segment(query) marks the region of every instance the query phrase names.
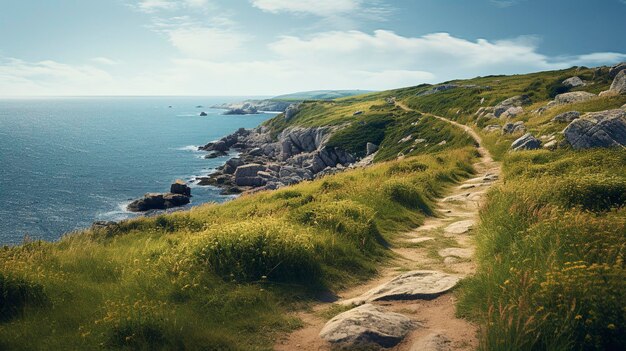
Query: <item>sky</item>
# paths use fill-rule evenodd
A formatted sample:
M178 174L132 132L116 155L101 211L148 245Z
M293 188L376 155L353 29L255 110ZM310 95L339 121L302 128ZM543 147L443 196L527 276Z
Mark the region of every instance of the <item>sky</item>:
M626 0L195 0L0 0L0 96L155 95L186 95L209 96L258 95L268 96L301 91L328 89L382 90L494 74L513 74L581 66L609 65L626 60Z

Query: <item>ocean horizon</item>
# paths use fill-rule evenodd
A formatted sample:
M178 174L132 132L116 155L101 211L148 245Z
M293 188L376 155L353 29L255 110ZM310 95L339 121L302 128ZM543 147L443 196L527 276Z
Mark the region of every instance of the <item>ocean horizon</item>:
M208 202L221 202L233 197L219 195L219 188L195 186L192 182L197 176L204 176L226 161L230 156L204 160L205 152L198 151L197 147L228 134L239 128L253 128L276 114L264 113L256 115L232 116L222 115L223 110L209 108L213 105L259 97L143 96L114 96L60 97L22 97L0 98L0 244L18 244L26 238L51 241L58 240L63 234L89 227L95 221L117 221L138 216L125 210L127 204L149 192L167 192L172 182L179 178L192 184L192 196L189 207ZM200 112L206 112L208 116L199 116Z

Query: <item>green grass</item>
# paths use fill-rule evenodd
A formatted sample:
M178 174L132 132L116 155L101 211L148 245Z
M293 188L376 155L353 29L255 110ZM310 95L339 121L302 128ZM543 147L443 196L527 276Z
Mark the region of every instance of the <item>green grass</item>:
M475 153L470 147L381 164L367 169L355 170L275 191L245 196L221 205L208 204L183 212L122 222L117 228L93 230L67 236L57 243L36 242L0 250L1 291L11 300L1 300L3 308L12 307L11 316L0 322L0 346L4 349L133 349L156 350L182 349L197 350L269 350L277 333L293 330L302 324L287 313L311 302L317 294L351 285L375 275L377 265L391 257L386 246L397 234L422 223L426 215L433 212L432 200L454 182L468 176ZM411 192L416 198L397 193L398 186Z
M505 349L510 350L620 350L626 348L626 311L623 304L626 299L626 268L624 261L626 246L626 211L624 207L626 192L626 153L620 150L595 150L583 152L564 151L556 152L541 151L514 154L504 159L505 183L490 193L488 203L481 213L481 223L477 232L479 269L477 275L465 282L461 291L460 314L476 319L481 325L481 350Z

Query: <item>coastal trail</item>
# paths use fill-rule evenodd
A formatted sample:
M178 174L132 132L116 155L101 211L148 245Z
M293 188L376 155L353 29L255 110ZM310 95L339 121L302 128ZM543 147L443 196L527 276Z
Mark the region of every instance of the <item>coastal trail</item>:
M428 217L420 227L402 235L392 243L391 249L395 255L394 259L382 268L376 278L360 285L339 293L339 299L334 304L342 306L363 305L333 318L329 324L322 313L334 307L333 302L321 303L295 315L304 322L304 327L277 340L274 350L331 350L333 345L319 335L321 331L328 340L344 341L343 345L355 345L364 338L380 340L390 350L412 351L474 350L478 346L476 325L455 316L456 299L451 291L459 280L475 272L474 249L472 230L478 222L478 212L487 191L498 179L501 168L484 146L479 135L469 127L439 116L424 114L447 122L461 128L477 142L480 158L474 165L475 177L458 184L446 196L436 201L437 217ZM407 111L414 111L400 102L396 102L397 106ZM403 328L408 322L410 328Z

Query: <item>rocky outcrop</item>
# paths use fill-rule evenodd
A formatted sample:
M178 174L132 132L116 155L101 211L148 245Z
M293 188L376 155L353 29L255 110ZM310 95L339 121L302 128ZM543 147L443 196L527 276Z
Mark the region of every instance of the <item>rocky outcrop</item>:
M562 85L571 87L575 87L584 86L585 84L580 77L576 76L564 80L562 83Z
M190 203L191 190L185 183L180 180L178 180L170 186L170 193L151 193L145 194L143 198L138 199L132 202L127 206L127 210L133 212L143 212L151 210L162 210L186 205L186 204Z
M597 97L597 95L591 93L580 91L575 92L570 92L562 94L557 95L554 101L556 105L560 105L576 103L588 101L593 99Z
M252 130L240 130L219 140L203 146L201 150L212 152L234 149L240 153L239 157L229 160L214 173L206 177L198 178L198 185L212 185L224 189L223 193L234 193L254 189L273 189L330 174L349 166L354 166L357 160L354 156L340 148L327 146L328 141L336 127L314 127L310 128L298 127L287 128L278 135L273 137L269 129L262 126Z
M191 196L191 188L183 181L179 179L174 182L170 187L170 193L183 195L189 197Z
M393 347L403 340L408 333L418 325L403 314L388 312L371 304L366 304L342 313L331 319L323 328L320 333L320 337L329 342L336 348L351 350L360 349L376 349Z
M566 122L568 123L580 117L580 113L577 111L568 111L570 112L565 112L560 114L556 116L551 120L554 122L561 123Z
M510 123L506 123L502 128L502 134L505 135L510 135L514 134L525 133L526 132L526 128L523 121L517 121L519 122Z
M379 148L378 145L374 144L370 142L369 141L366 145L366 156L369 156L376 152L378 149Z
M615 78L619 73L625 70L626 70L626 62L622 62L613 66L609 69L609 75L611 78Z
M208 116L208 114L207 113L203 111L203 112L200 113L199 116Z
M512 143L511 148L513 151L530 150L539 149L541 146L541 141L535 137L530 133L528 133L523 136L519 138Z
M298 103L296 104L292 104L288 106L285 110L284 115L285 120L291 120L300 110L300 106L302 105Z
M502 127L500 125L496 124L492 125L489 125L483 128L484 131L489 133L494 132L501 131L502 129Z
M565 129L563 133L567 142L576 150L601 147L622 147L626 146L626 111L621 109L603 111L588 113L570 123Z
M609 91L612 92L617 95L622 95L626 94L626 70L623 70L618 73L614 79L610 88Z
M530 98L526 95L518 95L520 96L515 96L507 99L501 102L495 106L493 112L496 117L499 117L508 110L512 108L519 107L530 104L531 102Z

